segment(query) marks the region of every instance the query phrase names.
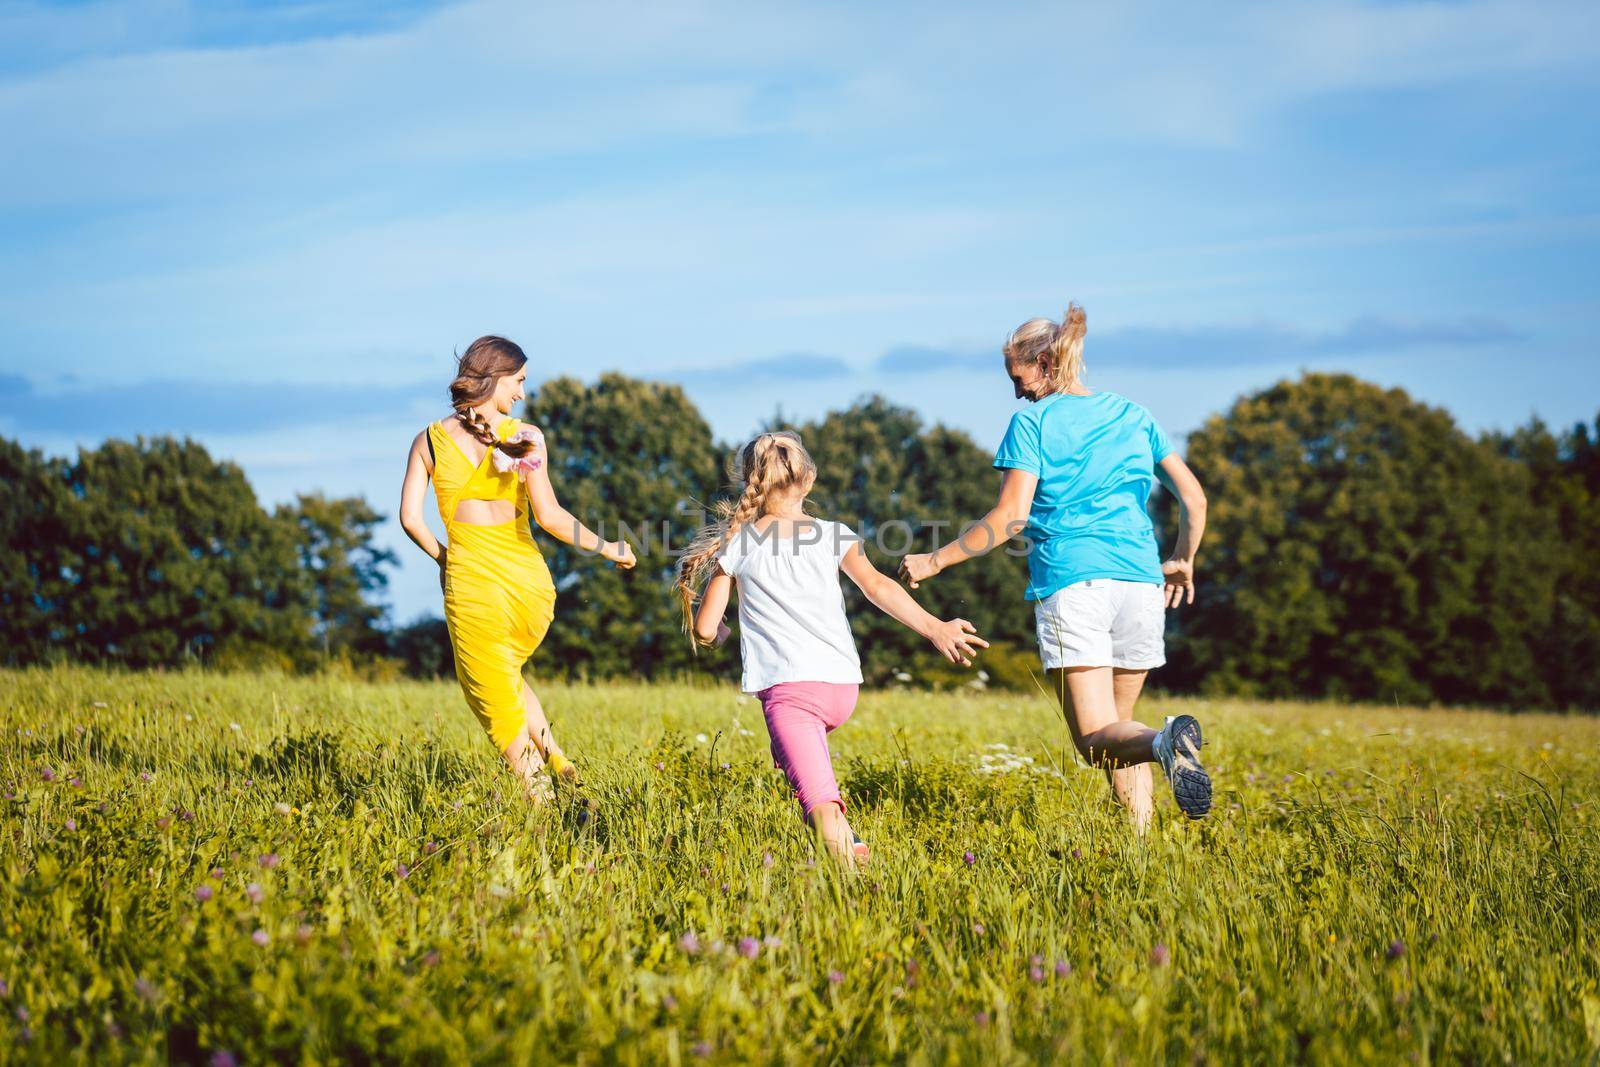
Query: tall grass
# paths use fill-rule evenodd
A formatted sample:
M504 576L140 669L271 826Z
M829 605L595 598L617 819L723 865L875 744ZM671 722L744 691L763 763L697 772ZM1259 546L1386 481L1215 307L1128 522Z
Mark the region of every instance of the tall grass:
M65 669L0 673L0 931L0 1059L510 1062L881 1061L1574 1062L1600 1050L1600 854L1595 720L1384 708L1150 700L1147 717L1184 710L1202 717L1219 794L1211 819L1187 824L1165 799L1148 839L1133 838L1096 773L1078 767L1050 705L1013 695L870 692L833 745L854 820L876 853L868 872L843 875L818 856L770 759L758 705L728 689L685 685L548 686L541 692L586 784L543 811L521 800L452 685L206 674L121 674Z

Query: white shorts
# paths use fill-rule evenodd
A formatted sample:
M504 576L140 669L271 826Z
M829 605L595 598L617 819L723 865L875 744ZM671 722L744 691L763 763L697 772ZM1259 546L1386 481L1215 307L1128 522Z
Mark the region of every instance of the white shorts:
M1137 670L1150 670L1165 664L1163 632L1165 604L1161 584L1101 578L1077 582L1036 603L1036 629L1045 670L1073 667L1109 667Z

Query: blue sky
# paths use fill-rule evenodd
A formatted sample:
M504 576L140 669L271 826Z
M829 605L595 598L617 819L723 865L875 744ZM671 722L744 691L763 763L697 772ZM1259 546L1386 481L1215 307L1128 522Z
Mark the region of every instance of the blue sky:
M1138 398L1179 436L1241 394L1306 369L1344 369L1450 409L1468 429L1592 419L1600 407L1600 7L1590 3L1140 5L321 3L152 3L0 4L0 432L59 454L110 436L185 431L243 466L269 504L314 488L394 506L407 442L441 407L453 351L486 331L511 335L530 352L532 377L613 369L684 383L723 438L740 438L776 408L809 417L876 390L993 445L1015 406L995 353L1009 327L1075 299L1088 306L1090 383ZM383 535L407 560L390 597L402 621L437 607L430 566L391 524Z

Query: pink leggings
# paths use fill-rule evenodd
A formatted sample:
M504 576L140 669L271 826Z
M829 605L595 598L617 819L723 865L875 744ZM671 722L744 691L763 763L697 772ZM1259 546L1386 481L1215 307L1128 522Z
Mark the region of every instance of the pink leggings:
M818 682L789 682L778 684L758 692L771 740L771 749L776 765L785 772L807 817L819 804L834 803L844 806L832 767L827 741L827 734L850 718L857 700L859 685Z

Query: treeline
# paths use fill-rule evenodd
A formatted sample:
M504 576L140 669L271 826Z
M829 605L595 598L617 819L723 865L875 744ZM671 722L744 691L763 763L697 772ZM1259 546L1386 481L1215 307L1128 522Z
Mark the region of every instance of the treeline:
M1243 398L1190 436L1185 453L1207 488L1212 505L1196 605L1170 617L1169 666L1156 677L1163 688L1247 695L1600 708L1600 571L1600 422L1556 433L1536 423L1509 435L1467 436L1447 413L1345 375L1308 375ZM65 658L151 667L191 662L312 668L335 660L379 670L446 675L452 668L442 619L385 629L377 606L395 559L371 540L381 516L362 500L306 497L268 513L235 465L214 460L195 442L109 442L69 463L0 441L0 523L8 534L0 572L3 656L13 664ZM529 398L525 415L550 437L556 488L574 515L614 537L618 518L629 523L642 564L626 574L539 536L560 592L557 620L532 670L590 677L737 674L734 649L696 654L681 634L677 605L667 591L675 556L726 484L729 452L680 388L608 373L592 384L554 378ZM813 510L856 527L877 565L891 571L899 552L928 549L992 505L998 484L988 453L962 432L923 424L914 412L873 396L814 422L772 424L800 431L820 466ZM1023 558L1000 551L924 584L917 597L939 616L965 616L996 643L982 662L989 684L1031 689L1035 664ZM971 684L975 676L945 668L917 639L866 605L845 585L868 678L941 685ZM1172 503L1159 494L1153 506L1170 531ZM909 543L899 530L877 535L898 519L917 531Z

